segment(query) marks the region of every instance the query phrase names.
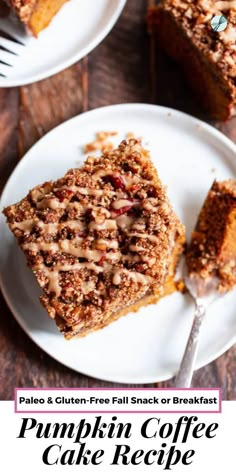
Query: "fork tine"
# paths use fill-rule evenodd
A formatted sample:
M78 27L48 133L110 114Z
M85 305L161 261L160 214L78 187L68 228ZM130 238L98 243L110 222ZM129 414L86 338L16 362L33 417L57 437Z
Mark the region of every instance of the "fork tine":
M11 50L0 44L0 51L3 51L11 54L17 56L15 55L19 55L17 53L12 50Z
M20 55L18 55L16 51L16 53L9 53L7 50L1 49L1 41L0 43L0 63L1 67L0 70L2 73L2 65L5 66L13 66L17 64L19 60ZM3 73L5 72L4 70Z
M10 64L2 60L0 60L0 64L10 67L12 67L12 64Z
M5 31L1 29L0 32L0 37L1 37L9 41L15 42L16 43L22 46L25 46L25 44L18 38L14 35L14 36Z
M4 38L0 36L0 48L2 52L0 52L0 56L2 56L3 52L4 50L4 52L9 54L9 52L12 54L17 55L21 55L24 50L25 52L25 48L21 48L23 47L17 43L14 42Z
M25 48L25 43L27 43L27 37L24 31L22 26L14 22L14 24L10 21L0 19L0 77L3 85L3 79L11 75L14 71L14 67L18 62L20 57L27 48Z

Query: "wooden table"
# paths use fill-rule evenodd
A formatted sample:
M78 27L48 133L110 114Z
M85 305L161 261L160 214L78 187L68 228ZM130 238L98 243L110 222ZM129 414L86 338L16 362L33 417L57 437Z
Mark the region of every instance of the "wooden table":
M87 110L106 105L125 102L139 102L156 103L176 108L205 119L188 89L179 68L155 49L155 42L148 37L145 21L147 0L128 0L125 10L114 29L99 47L77 64L51 78L29 86L0 90L0 184L2 188L13 168L26 151L42 136L51 129L71 117ZM2 297L0 297L1 326L0 331L0 400L8 400L13 398L14 386L24 387L117 387L118 384L104 382L83 376L57 363L37 347L20 328L7 307ZM193 387L223 387L223 399L236 399L236 345L214 362L196 372L193 381ZM235 142L236 140L236 121L232 120L226 124L212 123ZM172 385L171 381L147 386L164 387Z

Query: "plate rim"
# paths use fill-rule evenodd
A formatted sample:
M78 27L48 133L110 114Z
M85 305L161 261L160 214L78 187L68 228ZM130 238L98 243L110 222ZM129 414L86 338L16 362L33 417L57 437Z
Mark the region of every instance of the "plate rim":
M200 125L206 132L216 136L230 151L236 153L236 145L220 131L207 123L184 112L167 107L157 105L141 103L122 103L100 107L80 114L62 123L47 133L31 147L14 168L3 189L0 201L0 208L2 208L2 203L8 191L8 187L20 167L27 162L31 155L32 150L41 145L41 140L50 139L53 133L57 133L60 128L66 126L70 127L71 123L78 120L82 117L86 117L90 115L110 110L112 111L118 108L141 109L157 110L161 114L170 113L178 118L178 116L191 121L195 125ZM114 378L112 375L98 376L94 373L88 372L84 369L78 369L70 366L66 363L59 359L48 349L40 344L27 329L21 316L14 307L8 295L7 290L3 281L1 270L0 275L0 288L9 309L14 317L28 337L41 349L49 356L62 365L80 374L96 379L109 382L128 384L144 384L155 383L169 380L177 373L169 370L165 375L145 376L137 378L130 376L126 380L124 377L117 375ZM236 342L236 333L227 344L208 357L207 362L197 362L195 371L209 364L228 351Z
M6 88L24 86L32 84L51 77L64 70L68 68L81 60L87 55L91 53L108 35L111 32L119 18L128 0L116 0L117 5L112 15L107 23L104 27L100 32L100 34L98 34L78 53L73 54L70 58L61 62L57 65L48 69L44 72L34 74L31 78L24 80L11 79L4 79L0 77L0 88ZM7 84L3 81L7 80Z

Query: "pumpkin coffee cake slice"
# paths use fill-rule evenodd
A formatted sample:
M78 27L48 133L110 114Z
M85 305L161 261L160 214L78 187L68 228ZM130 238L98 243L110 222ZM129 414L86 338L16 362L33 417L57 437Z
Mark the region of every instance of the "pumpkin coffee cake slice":
M137 311L141 306L156 302L159 298L175 290L174 278L176 266L185 242L184 229L175 214L149 155L138 140L132 139L121 143L118 149L107 151L99 158L89 156L81 168L68 171L64 177L54 182L48 182L35 188L20 202L4 210L9 226L26 256L28 265L32 270L44 292L41 298L41 302L66 338L85 335L106 325L130 311Z

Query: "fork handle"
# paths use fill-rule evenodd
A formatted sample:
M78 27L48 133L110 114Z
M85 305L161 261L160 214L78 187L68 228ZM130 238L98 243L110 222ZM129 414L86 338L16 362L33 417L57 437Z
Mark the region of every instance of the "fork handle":
M195 363L198 349L199 341L199 337L200 331L206 312L206 306L196 302L196 308L192 327L185 350L179 370L176 376L174 384L175 388L189 388L191 384Z

